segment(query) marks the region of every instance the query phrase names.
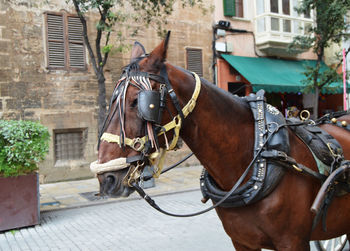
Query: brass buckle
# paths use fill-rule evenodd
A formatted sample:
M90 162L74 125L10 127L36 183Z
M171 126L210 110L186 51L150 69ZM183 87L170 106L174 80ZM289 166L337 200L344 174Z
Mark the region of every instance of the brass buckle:
M331 145L333 143L329 142L328 141L327 146L329 150L333 156L334 157L340 157L341 155L340 154L336 154L332 148Z

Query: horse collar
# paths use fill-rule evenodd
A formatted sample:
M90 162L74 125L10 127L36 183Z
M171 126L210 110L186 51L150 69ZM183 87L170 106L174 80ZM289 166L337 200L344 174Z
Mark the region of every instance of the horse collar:
M278 183L284 174L284 170L273 163L269 163L262 153L274 151L285 154L289 152L289 142L287 128L282 128L285 124L285 120L282 114L275 108L265 103L264 91L260 90L256 95L252 94L243 98L250 106L255 122L255 133L254 156L255 162L253 166L253 170L252 175L247 182L231 194L221 205L223 207L237 207L250 204L263 198L269 194ZM202 193L205 200L210 198L216 203L222 199L227 193L221 190L210 176L206 170L203 170L200 180Z

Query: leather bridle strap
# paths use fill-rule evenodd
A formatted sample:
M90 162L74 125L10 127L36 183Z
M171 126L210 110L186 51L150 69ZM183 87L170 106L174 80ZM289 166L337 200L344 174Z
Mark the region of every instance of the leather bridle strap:
M164 64L162 68L161 67L160 75L163 77L165 85L169 95L170 96L173 103L176 109L182 120L184 120L185 117L182 110L181 109L178 99L172 87L168 78L168 75L166 70L166 66Z
M169 146L166 151L172 150L175 148L178 141L181 127L183 121L179 112L169 123L161 127L163 130L158 133L157 136L160 136L173 129L174 133L173 138ZM181 109L184 119L192 112L196 105L197 100L201 89L201 81L198 75L194 73L192 73L195 79L195 88L191 98L185 106ZM142 152L148 140L148 136L143 136L145 137L131 139L127 137L124 137L124 144L139 152ZM116 143L120 146L122 143L120 135L117 135L104 132L100 138L100 139L110 143ZM155 163L156 159L162 158L164 159L165 154L160 154L160 152L155 152L149 155L148 157L151 163ZM160 160L158 166L158 170L155 176L159 175L163 167L162 166L163 160ZM93 170L92 170L95 174L100 172L98 163L94 163ZM130 164L131 161L125 161ZM125 165L124 169L125 168L130 165ZM105 168L101 166L102 169Z

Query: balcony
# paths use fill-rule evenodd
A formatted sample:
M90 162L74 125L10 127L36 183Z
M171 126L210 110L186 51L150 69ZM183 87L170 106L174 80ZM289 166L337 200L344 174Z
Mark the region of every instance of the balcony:
M270 56L292 56L287 53L288 44L293 41L293 37L306 34L313 23L311 14L306 15L306 14L301 15L295 11L297 0L272 0L268 1L260 0L256 0L256 15L254 19L256 40L256 48Z

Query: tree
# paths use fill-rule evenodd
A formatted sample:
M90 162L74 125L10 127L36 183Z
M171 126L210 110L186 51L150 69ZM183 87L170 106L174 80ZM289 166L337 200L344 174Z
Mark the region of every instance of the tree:
M79 17L82 23L84 41L87 48L92 67L96 76L98 84L98 130L101 131L106 114L106 94L104 68L107 62L109 55L113 49L121 52L126 48L123 42L123 35L120 27L124 24L124 28L132 29L132 35L136 35L138 30L137 26L128 25L126 23L139 24L147 26L152 23L154 23L160 36L166 32L162 28L166 21L166 17L172 14L175 0L123 0L67 0L67 3L71 1L74 5L75 10ZM96 27L95 50L93 49L88 36L87 28L86 15L88 11L96 11L99 15L99 19ZM204 12L205 9L201 0L180 0L183 7L189 6L193 7L196 3ZM120 44L111 44L111 36L114 31Z
M330 88L330 84L334 82L340 81L340 77L337 73L337 69L341 66L342 62L340 55L337 55L339 62L337 66L333 68L325 68L322 62L325 54L325 49L329 47L333 44L340 44L343 39L347 37L346 31L348 27L345 17L350 9L350 0L324 0L320 1L316 0L303 0L300 5L296 10L300 14L310 13L312 11L315 15L315 25L304 31L306 35L300 36L296 36L290 45L290 49L310 49L312 48L317 57L316 65L306 67L304 74L306 78L304 82L306 86L305 91L307 92L314 91L314 118L316 118L318 114L318 97L322 90L326 88ZM346 52L346 55L349 51L349 47Z

